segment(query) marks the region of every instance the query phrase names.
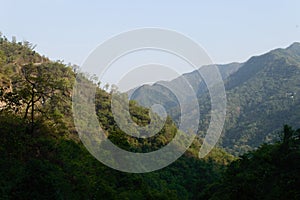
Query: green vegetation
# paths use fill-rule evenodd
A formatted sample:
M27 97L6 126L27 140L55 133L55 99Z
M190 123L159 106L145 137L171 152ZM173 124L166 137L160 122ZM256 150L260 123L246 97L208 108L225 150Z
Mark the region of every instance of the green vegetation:
M1 84L1 100L0 125L1 129L0 150L0 199L7 199L192 199L210 183L219 178L222 170L235 158L220 149L214 149L210 155L201 161L196 157L201 142L196 140L186 154L170 166L158 171L146 174L133 174L123 173L109 168L98 161L87 151L80 141L74 127L71 110L71 97L74 80L76 74L74 68L65 65L60 62L54 62L34 52L32 45L27 42L20 43L8 41L4 36L0 41L1 63L0 68ZM149 152L166 145L173 137L177 130L171 118L167 118L165 125L159 134L147 139L138 139L127 135L120 130L114 120L110 106L111 94L98 87L96 93L96 110L99 120L110 140L123 149L135 152ZM140 107L136 102L130 101L130 111L133 119L137 124L144 125L149 123L149 109Z
M283 136L281 141L274 144L264 144L255 151L250 152L242 156L231 164L220 181L211 185L201 194L203 199L274 199L300 199L300 193L299 189L300 181L300 129L294 130L288 126L284 126Z
M72 140L61 137L53 137L51 128L41 125L39 127L39 131L33 136L30 132L26 132L27 124L20 118L7 114L1 117L1 136L0 156L1 178L0 183L1 189L0 193L1 199L109 199L191 199L209 183L211 183L218 177L224 166L215 162L213 157L209 162L199 160L195 158L184 156L170 166L162 170L146 174L132 174L124 173L108 168L92 157L82 145Z
M299 89L300 77L300 56L299 52L300 48L300 43L295 43L286 49L277 49L263 55L250 58L239 71L228 79L225 84L227 89L228 107L227 123L225 125L225 133L222 142L222 146L226 148L229 153L239 154L249 151L259 146L264 142L269 143L278 140L278 132L284 124L289 124L294 127L300 127L299 113L300 107Z
M71 109L71 95L77 68L65 65L61 62L54 62L34 52L32 44L25 42L10 42L4 37L0 37L0 128L0 199L129 199L279 199L299 199L300 171L300 130L294 130L286 125L280 141L273 144L264 144L256 150L237 158L218 148L214 148L207 157L199 160L197 156L201 143L201 139L197 138L183 156L168 167L154 172L143 174L132 174L120 172L103 165L92 156L81 143L74 127ZM169 143L176 133L177 129L174 121L169 116L164 126L160 132L154 136L146 139L140 139L126 135L117 125L112 114L110 101L113 95L98 87L95 98L95 109L100 123L111 141L121 148L134 152L147 152L156 150ZM130 101L130 111L133 121L140 125L145 125L149 123L149 109L139 106L137 102ZM283 108L281 113L295 120L298 114L291 116ZM202 109L210 106L203 103ZM250 130L260 132L260 128Z
M300 127L299 113L300 109L300 100L299 96L300 92L300 43L295 43L285 49L276 49L263 55L251 57L248 61L242 64L236 63L218 66L224 82L227 96L227 112L223 135L219 142L220 146L226 149L226 151L234 155L240 155L258 147L264 142L268 143L276 141L278 136L278 132L284 124L289 124L295 127ZM172 96L168 90L162 86L155 84L152 86L145 85L136 90L132 95L132 99L137 100L141 105L148 106L154 103L160 103L165 106L167 112L176 123L180 117L180 107L174 95ZM165 84L176 88L180 88L180 80L187 79L196 92L197 92L201 115L199 127L199 135L202 136L206 133L210 120L210 98L203 80L196 71L183 75ZM189 101L188 94L186 94L187 98L186 102L192 109L194 102Z

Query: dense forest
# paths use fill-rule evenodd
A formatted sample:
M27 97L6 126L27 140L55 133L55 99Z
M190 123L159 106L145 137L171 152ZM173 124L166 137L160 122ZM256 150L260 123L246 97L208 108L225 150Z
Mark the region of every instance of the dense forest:
M227 97L226 120L222 137L219 142L219 146L225 149L229 152L235 155L240 155L250 150L254 150L262 144L276 141L279 138L277 132L281 130L284 124L289 124L295 127L300 127L299 113L300 105L299 91L300 85L300 43L296 42L284 49L276 49L261 55L252 57L244 63L232 63L224 65L217 65L224 82ZM201 114L199 128L199 135L205 133L210 121L210 111L211 107L209 94L201 73L208 66L204 66L195 71L183 75L171 81L162 84L158 82L152 85L144 85L138 88L134 91L129 91L131 98L137 101L144 106L148 106L154 103L162 103L173 120L177 122L180 117L180 107L176 98L168 89L165 85L180 88L182 80L187 80L197 93ZM188 93L187 96L186 104L193 108L193 102L190 103Z
M157 171L143 174L134 174L121 172L110 168L98 161L89 153L81 142L74 126L72 111L72 88L77 74L81 73L78 67L66 65L59 61L52 61L34 51L34 45L26 41L18 43L14 37L10 42L5 36L0 36L0 125L1 129L0 154L0 199L288 199L300 199L300 193L298 189L300 177L300 145L299 141L300 131L287 126L279 133L277 142L263 145L256 150L238 157L234 157L220 148L214 148L209 155L202 159L198 159L198 151L201 145L201 138L197 138L183 156L169 166ZM150 138L142 139L126 135L115 123L110 104L112 94L99 83L94 84L98 84L95 99L95 108L99 121L111 141L119 147L132 152L149 152L160 148L172 140L177 130L176 123L169 116L161 131L156 135ZM149 123L149 109L142 107L135 101L130 101L130 112L134 121L142 125Z

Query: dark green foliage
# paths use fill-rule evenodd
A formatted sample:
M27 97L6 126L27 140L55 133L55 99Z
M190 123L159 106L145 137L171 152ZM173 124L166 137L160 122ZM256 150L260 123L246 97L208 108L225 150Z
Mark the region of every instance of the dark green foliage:
M134 174L124 173L108 168L94 158L80 142L72 122L71 101L72 86L75 74L71 69L60 62L52 62L34 52L30 43L24 43L10 42L0 36L0 65L1 87L0 94L1 98L0 119L0 199L123 199L193 199L207 184L211 183L219 177L226 164L232 161L233 157L216 148L211 155L202 161L196 157L200 142L196 140L186 154L173 164L161 170L145 174ZM99 121L106 132L110 140L123 149L136 152L149 152L160 148L172 140L177 129L172 120L168 117L165 125L159 134L147 139L140 139L128 136L119 129L114 120L111 110L111 94L98 87L95 99L95 108ZM136 102L131 101L129 106L132 120L142 126L149 123L149 109L140 107Z
M300 199L300 193L299 189L300 181L300 128L296 131L289 126L285 126L283 132L283 140L275 144L263 144L258 150L245 154L231 164L227 170L221 182L211 185L203 195L207 199Z
M11 43L5 38L0 37L0 75L1 79L0 102L0 199L149 199L291 199L299 199L300 171L300 130L295 131L290 126L285 126L281 141L272 145L266 144L256 150L242 156L233 163L234 157L217 148L203 159L198 159L197 155L202 139L196 139L186 153L174 163L165 168L154 172L143 174L133 174L120 172L107 167L93 157L80 142L72 122L71 103L71 92L75 74L70 68L59 62L52 62L33 51L33 47L29 42L19 43L15 41ZM149 152L160 148L170 142L176 133L177 129L172 119L168 117L164 126L160 132L154 136L146 139L141 139L129 136L119 129L112 114L110 101L113 95L97 87L95 99L95 109L100 123L110 140L120 147L129 151L138 152ZM134 122L142 126L150 124L149 109L141 107L135 101L131 101L129 106L131 115ZM281 114L295 120L297 119L296 107L294 115L290 116L282 109ZM251 131L254 135L261 130L251 125ZM290 47L289 51L298 52L297 45ZM248 100L234 98L235 104ZM248 129L241 129L240 132L246 132L249 138ZM233 113L231 119L240 120ZM209 107L205 102L201 109ZM276 86L270 85L269 90ZM34 124L34 130L30 129ZM293 64L288 67L293 68Z
M81 144L69 139L57 139L52 136L51 130L41 124L39 131L39 135L32 136L31 132L26 132L26 123L20 118L7 114L1 116L0 126L5 128L1 130L1 138L0 153L1 157L0 167L1 179L0 184L1 188L0 195L3 199L106 199L193 199L197 193L201 192L206 185L217 179L224 166L213 160L209 162L191 157L184 156L167 168L154 172L146 174L129 174L116 171L105 166L91 156Z

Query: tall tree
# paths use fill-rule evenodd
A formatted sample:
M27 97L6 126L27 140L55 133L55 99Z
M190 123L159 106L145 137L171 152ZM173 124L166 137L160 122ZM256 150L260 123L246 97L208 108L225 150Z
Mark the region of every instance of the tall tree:
M22 114L24 119L30 120L31 125L30 129L32 133L33 132L35 121L35 117L39 115L47 118L49 113L53 113L65 102L67 102L65 98L70 98L70 88L71 90L73 72L72 72L71 68L66 68L62 63L55 63L30 64L22 66L19 75L14 77L13 84L13 90L4 95L7 108L11 109Z

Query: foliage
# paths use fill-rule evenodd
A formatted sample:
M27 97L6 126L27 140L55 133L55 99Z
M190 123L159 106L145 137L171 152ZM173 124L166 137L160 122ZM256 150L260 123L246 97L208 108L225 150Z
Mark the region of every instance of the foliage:
M193 199L205 186L218 178L225 165L232 161L233 157L218 149L206 160L199 160L196 156L200 144L197 140L186 154L170 166L158 171L146 174L131 174L119 172L105 166L94 158L80 142L72 122L71 103L71 97L73 81L76 74L67 66L60 62L52 62L33 51L33 46L29 43L8 42L6 38L0 38L0 51L3 58L0 66L1 84L1 92L0 125L1 129L0 148L0 199L7 199ZM170 142L177 130L173 121L168 117L164 127L159 134L147 139L141 139L130 137L120 130L116 124L110 107L111 94L102 89L97 88L95 100L95 108L99 121L107 133L110 140L120 147L135 152L148 152L158 149ZM145 125L149 123L149 109L142 107L132 100L129 106L133 121L140 125ZM34 123L34 130L30 129Z
M71 112L71 97L73 81L78 70L74 70L60 62L52 62L33 51L33 45L27 42L10 42L4 37L0 37L0 98L0 134L0 199L156 199L295 199L299 199L300 195L298 189L300 177L300 147L300 130L296 131L285 125L281 141L274 144L265 144L256 150L243 155L238 159L218 148L213 149L208 156L203 159L198 159L197 154L201 145L201 138L197 138L183 156L166 168L146 174L132 174L120 172L107 167L95 159L85 148L81 143L76 133ZM112 94L107 92L108 85L104 85L106 90L97 87L95 101L95 109L100 123L111 141L120 147L129 151L138 152L148 152L156 150L169 143L177 132L176 123L169 117L160 132L152 137L145 139L128 136L118 127L112 114L111 105ZM150 121L149 115L150 109L141 107L136 101L130 101L129 108L133 121L139 125L147 125ZM233 106L238 105L245 110L245 103L249 97L244 99L231 96L234 102ZM297 57L292 57L285 61L280 61L278 65L269 65L277 70L283 63L298 62ZM283 104L282 114L297 120L297 106L294 112L287 112ZM251 133L255 136L256 132L268 130L264 127L260 129L251 125ZM249 80L241 81L232 91L239 91L241 83L250 84ZM209 104L205 103L201 106L207 117ZM298 51L297 45L289 49L289 53ZM247 129L239 129L251 139ZM239 116L232 114L231 119L240 120ZM295 64L287 66L289 69L299 67ZM241 110L239 115L246 114ZM276 83L268 88L276 87ZM34 123L34 130L30 129ZM256 83L261 84L256 78ZM125 120L122 115L120 120Z
M300 194L299 190L300 180L300 129L296 131L286 125L283 131L283 139L279 142L275 144L265 144L255 151L250 152L242 156L230 165L221 181L213 184L202 194L202 198L209 199L300 199Z
M226 119L222 136L218 144L230 153L236 155L241 155L260 146L264 142L269 143L277 140L277 133L280 129L282 125L287 123L295 127L300 127L299 113L300 107L300 100L299 96L300 92L300 43L295 43L285 49L276 49L260 56L254 56L244 63L240 64L234 63L218 66L224 81L227 99ZM136 100L144 106L150 106L154 103L161 103L175 122L178 122L180 118L180 107L174 95L172 96L168 90L162 86L158 83L151 86L146 85L139 88L132 94L132 98ZM183 75L174 80L163 84L176 88L180 88L180 80L187 79L196 92L197 92L200 110L199 136L203 137L209 125L211 109L210 100L206 85L196 71ZM194 102L190 102L189 94L184 94L187 98L187 106L193 107ZM133 93L130 90L129 94Z

